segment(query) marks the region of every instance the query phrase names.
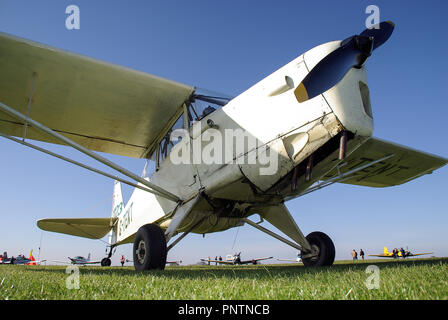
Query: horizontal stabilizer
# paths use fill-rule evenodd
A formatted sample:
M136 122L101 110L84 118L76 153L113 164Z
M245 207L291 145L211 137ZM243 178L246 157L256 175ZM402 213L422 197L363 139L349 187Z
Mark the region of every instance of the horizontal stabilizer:
M42 219L37 222L37 226L42 230L66 234L81 237L93 239L101 239L110 231L117 219L118 218L70 218L66 219L62 218L60 219Z
M394 156L389 158L357 172L347 179L341 181L341 183L366 186L375 187L385 187L399 185L419 177L425 174L429 174L433 171L445 165L448 161L447 159L438 156L423 152L404 146L375 138L371 138L346 158L347 165L340 168L340 172L344 173L371 162L392 154ZM338 175L337 169L334 170L322 178L324 180L329 179Z

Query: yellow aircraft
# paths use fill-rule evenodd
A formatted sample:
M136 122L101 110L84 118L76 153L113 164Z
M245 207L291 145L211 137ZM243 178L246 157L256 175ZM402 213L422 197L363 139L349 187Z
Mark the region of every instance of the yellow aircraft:
M423 253L418 253L414 254L407 250L403 250L404 252L404 257L402 251L400 250L396 250L396 252L388 252L388 251L387 247L384 247L384 253L382 254L370 254L367 256L383 257L392 258L396 258L403 257L403 258L415 256L425 255L429 254L433 254L433 252Z

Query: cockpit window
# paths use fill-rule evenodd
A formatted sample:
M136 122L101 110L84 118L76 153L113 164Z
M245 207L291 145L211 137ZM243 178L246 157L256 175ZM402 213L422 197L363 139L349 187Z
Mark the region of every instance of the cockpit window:
M169 155L172 149L177 143L181 141L181 139L172 139L172 134L175 130L184 128L184 114L182 114L178 119L159 144L158 153L159 151L159 164Z

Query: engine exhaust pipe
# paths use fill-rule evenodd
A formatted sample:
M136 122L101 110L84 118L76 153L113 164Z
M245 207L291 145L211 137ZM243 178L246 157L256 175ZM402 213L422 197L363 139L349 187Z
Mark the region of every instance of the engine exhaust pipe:
M346 156L347 137L347 131L342 131L341 137L340 140L339 156L339 160L344 160Z

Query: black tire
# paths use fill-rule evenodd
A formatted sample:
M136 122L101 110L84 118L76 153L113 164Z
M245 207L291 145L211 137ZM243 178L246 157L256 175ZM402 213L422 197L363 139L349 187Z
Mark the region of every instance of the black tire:
M133 252L133 259L135 270L140 271L158 269L162 270L165 268L167 255L167 248L166 239L163 230L158 226L154 224L148 224L139 228L134 239Z
M107 265L107 267L111 265L111 260L108 258L103 258L101 261L101 266L106 267Z
M335 249L334 245L332 241L325 233L319 232L313 232L306 236L307 240L311 246L318 249L319 253L317 257L307 258L302 259L304 266L309 267L330 266L333 264L335 257Z

